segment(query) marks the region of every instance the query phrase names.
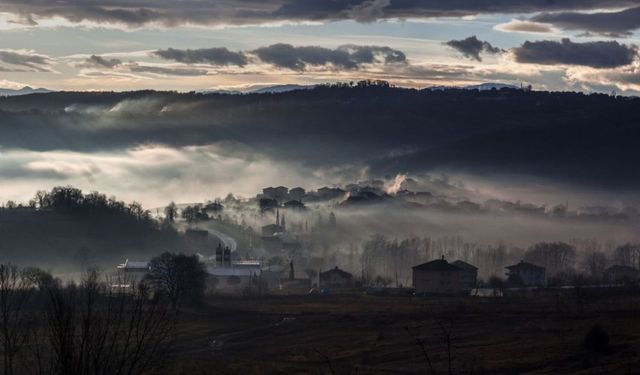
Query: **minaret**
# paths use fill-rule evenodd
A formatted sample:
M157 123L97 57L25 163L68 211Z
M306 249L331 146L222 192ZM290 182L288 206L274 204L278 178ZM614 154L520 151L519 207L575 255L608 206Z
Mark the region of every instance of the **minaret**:
M277 209L276 214L276 225L280 226L280 220L279 209Z
M285 217L284 212L281 219L281 224L280 224L283 230L283 232L286 228Z

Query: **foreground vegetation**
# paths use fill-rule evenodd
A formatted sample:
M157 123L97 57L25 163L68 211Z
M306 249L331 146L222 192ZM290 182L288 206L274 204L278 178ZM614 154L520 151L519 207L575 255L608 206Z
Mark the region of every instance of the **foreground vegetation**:
M636 286L569 289L559 288L541 289L536 292L511 292L502 297L438 297L420 298L405 294L396 296L370 295L354 290L325 295L248 295L240 297L202 296L203 286L192 257L164 253L152 261L163 266L149 277L147 286L132 291L118 287L127 280L115 278L100 278L96 272L88 272L80 284L62 285L42 270L4 265L0 267L0 373L4 375L37 374L253 374L274 373L381 374L394 373L425 374L632 374L640 363L640 324L637 319L640 308L640 289Z

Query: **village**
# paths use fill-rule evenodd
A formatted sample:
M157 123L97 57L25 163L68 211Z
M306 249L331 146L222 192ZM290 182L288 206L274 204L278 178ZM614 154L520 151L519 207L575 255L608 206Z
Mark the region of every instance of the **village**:
M198 219L191 219L183 234L192 245L207 275L206 295L294 295L317 294L321 295L359 293L387 295L497 297L508 293L525 294L533 290L541 291L549 288L594 287L611 287L638 283L640 271L630 264L599 264L600 277L587 278L579 274L566 276L559 267L549 272L544 265L522 259L509 264L507 259L501 270L494 265L491 270L483 270L469 259L448 259L446 255L453 254L445 248L439 255L431 251L432 258L409 265L405 270L396 265L391 276L386 265L387 274L372 274L364 265L354 266L353 255L347 257L325 256L321 263L309 261L313 239L309 233L335 236L338 230L336 215L332 211L324 224L320 215L318 227L309 229L309 213L305 204L321 201L340 200L341 203L385 196L383 181L368 181L358 184L351 184L344 189L324 187L315 192L306 192L304 188L266 187L255 199L263 215L273 214L275 221L262 226L259 233L242 243L250 249L240 248L237 240L217 230L208 230L198 226ZM128 286L132 288L138 283L143 282L150 269L150 262L138 259L128 259L116 267L117 273L131 281ZM222 211L224 206L218 201L205 206L217 212ZM430 196L427 192L412 193L399 187L395 194L405 190L405 195ZM187 206L182 215L194 215ZM288 215L295 216L295 220L287 220ZM481 279L478 274L491 275ZM324 254L328 254L325 244Z

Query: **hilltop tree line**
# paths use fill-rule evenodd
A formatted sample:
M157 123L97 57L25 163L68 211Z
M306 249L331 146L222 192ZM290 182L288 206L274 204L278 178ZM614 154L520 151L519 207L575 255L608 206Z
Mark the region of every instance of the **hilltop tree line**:
M145 210L140 203L136 202L127 203L118 200L114 197L108 197L104 194L95 191L87 194L83 193L80 189L70 186L55 187L50 191L39 190L33 198L29 200L27 204L17 203L13 201L9 201L2 207L6 210L27 209L46 211L48 210L61 212L109 216L117 216L124 219L128 219L142 223L152 224L152 218L149 210Z
M4 240L0 242L0 251L3 255L3 260L54 268L61 272L81 271L93 266L110 268L127 258L138 258L146 259L164 251L183 251L187 248L183 239L170 223L156 220L147 209L137 202L126 203L113 197L97 192L85 193L74 186L55 187L49 191L39 191L26 203L7 202L0 210L0 234Z

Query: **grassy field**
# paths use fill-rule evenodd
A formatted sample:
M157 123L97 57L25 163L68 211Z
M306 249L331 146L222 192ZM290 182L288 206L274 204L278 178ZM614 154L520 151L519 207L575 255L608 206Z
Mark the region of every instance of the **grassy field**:
M640 373L640 295L635 292L590 296L578 298L572 293L530 297L486 298L443 298L383 297L359 295L243 297L212 297L204 308L185 311L170 361L172 372L186 374L256 374L260 373L329 374L634 374ZM584 335L596 324L601 325L610 336L609 353L593 356L583 348Z

